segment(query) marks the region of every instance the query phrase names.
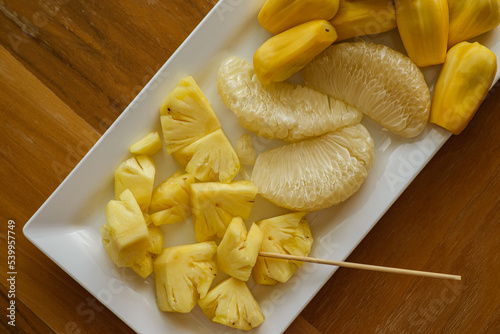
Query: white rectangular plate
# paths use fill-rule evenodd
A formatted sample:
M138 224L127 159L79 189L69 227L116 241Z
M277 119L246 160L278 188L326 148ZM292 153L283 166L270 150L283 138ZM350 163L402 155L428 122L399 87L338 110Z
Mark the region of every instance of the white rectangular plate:
M198 306L189 314L170 314L159 311L156 305L153 277L143 280L129 269L115 267L107 255L101 242L100 227L105 223L104 210L107 202L114 198L113 177L115 168L129 156L128 147L151 131L160 130L159 107L164 98L175 86L180 79L188 75L193 76L215 109L225 130L233 145L244 131L235 117L223 104L216 90L217 68L226 56L237 55L251 62L254 52L270 35L258 25L257 14L263 1L221 0L161 69L24 227L26 237L133 329L141 333L232 333L238 331L209 321ZM420 137L410 140L405 140L389 133L365 118L363 122L373 136L375 143L375 163L360 191L344 203L335 207L308 215L315 242L310 256L338 260L345 259L448 138L449 133L430 124ZM254 329L254 333L274 333L283 332L335 271L336 267L305 264L288 283L269 287L257 286L250 280L249 285L267 318L260 327ZM195 242L191 220L186 222L163 227L165 234L165 246ZM157 168L157 185L180 167L163 151L155 156ZM248 222L281 214L287 211L275 207L262 199L258 199ZM368 39L378 43L384 43L402 51L402 45L396 30ZM500 31L497 29L479 38L481 42L489 47L498 55L500 51ZM253 141L259 153L277 144L253 135ZM423 71L431 88L438 74L439 67Z

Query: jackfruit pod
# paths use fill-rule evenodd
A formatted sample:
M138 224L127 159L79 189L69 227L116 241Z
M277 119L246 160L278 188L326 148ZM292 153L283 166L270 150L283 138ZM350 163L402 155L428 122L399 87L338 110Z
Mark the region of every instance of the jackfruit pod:
M500 22L500 0L476 0L472 1L468 0L448 0L450 25L449 31L448 46L450 48L456 44L484 33L496 27Z
M328 20L335 16L339 8L339 0L267 0L261 9L258 16L258 20L263 28L275 35L300 24L313 20L321 19Z
M440 64L444 63L446 56L448 40L449 24L449 16L447 0L395 0L396 18L398 29L405 48L409 56L417 66L423 67Z
M370 35L389 31L397 27L396 22L395 8L392 0L340 0L339 10L335 16L330 21L336 30L338 36L337 41L340 41L359 36Z
M494 80L497 69L497 60L495 54L486 47L478 43L461 42L453 47L448 52L446 61L437 80L431 109L430 122L437 124L453 133L457 135L466 127L485 98Z
M296 26L270 38L255 53L253 59L254 70L258 78L262 84L268 84L285 80L295 73L299 71L315 57L323 51L336 40L337 36L336 32L332 25L327 20L314 20Z

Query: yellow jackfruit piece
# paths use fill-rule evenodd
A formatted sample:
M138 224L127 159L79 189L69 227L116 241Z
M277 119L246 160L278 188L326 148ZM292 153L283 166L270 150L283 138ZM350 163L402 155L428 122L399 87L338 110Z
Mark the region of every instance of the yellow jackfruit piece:
M299 25L285 31L267 40L255 53L253 59L254 70L258 78L263 85L286 80L292 75L300 70L315 57L324 50L336 40L337 36L336 32L332 25L326 20L314 20Z
M335 16L330 21L336 30L338 36L337 41L341 41L347 39L359 36L370 35L389 31L396 28L396 17L394 5L392 0L340 0L339 10Z
M447 0L395 0L396 17L398 29L402 40L408 55L418 67L423 67L440 64L444 63L446 57L449 27L449 16Z
M430 122L440 125L454 134L458 134L466 127L485 98L494 80L497 69L497 60L495 54L486 47L478 43L461 42L450 49L436 85L431 109Z
M456 44L484 33L496 27L500 22L500 0L476 0L472 1L468 0L448 0L450 25L449 32L448 47L450 48Z
M258 19L263 28L275 35L280 33L297 25L313 20L321 19L328 20L335 16L339 8L339 0L267 0L259 12Z

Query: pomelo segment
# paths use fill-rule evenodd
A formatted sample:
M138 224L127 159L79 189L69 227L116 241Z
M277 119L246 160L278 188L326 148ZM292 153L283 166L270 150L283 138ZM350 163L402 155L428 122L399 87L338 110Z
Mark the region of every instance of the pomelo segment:
M251 131L255 132L259 135L271 139L280 139L291 142L318 136L345 126L354 125L360 122L362 115L358 110L350 105L305 86L281 82L266 85L262 85L258 79L251 64L240 58L234 56L227 59L221 64L218 75L218 88L219 94L227 107L234 112L242 126Z
M372 165L374 157L374 142L367 130L362 124L343 128L337 131L326 134L320 137L286 145L261 154L258 157L252 173L252 181L259 189L259 193L265 198L277 205L291 210L302 211L313 211L323 209L339 203L347 199L359 189Z
M327 49L307 65L302 71L305 82L311 87L354 106L361 112L367 115L392 132L407 138L414 137L421 133L428 121L431 102L429 89L420 70L407 56L384 45L364 42L334 44Z

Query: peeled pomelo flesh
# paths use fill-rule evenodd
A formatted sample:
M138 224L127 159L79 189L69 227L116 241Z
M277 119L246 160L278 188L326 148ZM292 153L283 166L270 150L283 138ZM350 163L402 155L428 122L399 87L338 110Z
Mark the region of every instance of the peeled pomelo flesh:
M238 118L241 125L245 128L269 139L280 139L291 142L318 136L342 127L359 123L363 115L354 107L334 98L302 85L280 82L262 86L255 73L251 64L238 57L232 56L222 62L218 74L218 92L224 103Z
M302 72L306 85L341 100L355 107L361 112L367 115L392 132L407 138L414 137L421 133L428 121L431 102L429 89L420 70L407 56L384 45L364 42L353 42L332 45L307 65Z
M372 165L374 157L374 142L367 130L362 124L343 128L337 131L328 133L320 137L286 145L260 154L255 164L252 175L252 181L259 189L259 194L278 206L297 211L314 211L326 208L342 202L351 196L359 189Z

